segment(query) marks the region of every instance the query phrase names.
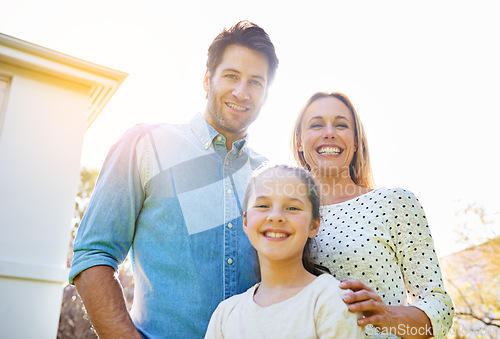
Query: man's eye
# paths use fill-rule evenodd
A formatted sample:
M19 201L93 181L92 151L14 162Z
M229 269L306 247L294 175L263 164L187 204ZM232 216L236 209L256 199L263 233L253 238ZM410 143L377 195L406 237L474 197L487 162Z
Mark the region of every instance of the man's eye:
M254 80L250 82L252 83L250 84L260 87L262 87L262 84L258 81Z
M224 76L227 78L234 79L238 78L233 74L228 74Z

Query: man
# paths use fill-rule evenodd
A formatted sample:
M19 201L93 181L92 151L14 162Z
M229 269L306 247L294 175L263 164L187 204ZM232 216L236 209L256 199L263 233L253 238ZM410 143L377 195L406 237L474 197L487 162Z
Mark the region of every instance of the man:
M264 29L245 21L219 33L208 50L207 71L202 82L207 94L207 105L203 114L195 116L189 124L176 126L166 124L134 126L111 149L101 171L89 206L80 226L74 245L74 255L69 281L75 284L97 333L100 337L128 338L203 337L211 315L220 301L230 296L244 291L257 281L253 250L242 229L241 204L247 182L253 169L259 166L265 159L247 147L247 128L257 117L267 97L268 88L274 77L278 63L273 45ZM130 250L135 278L134 304L129 315L115 271Z

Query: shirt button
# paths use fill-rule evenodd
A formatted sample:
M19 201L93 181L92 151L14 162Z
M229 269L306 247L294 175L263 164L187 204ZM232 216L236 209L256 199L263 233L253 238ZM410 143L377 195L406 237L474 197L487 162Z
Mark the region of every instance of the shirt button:
M220 135L219 135L216 137L217 141L221 141L222 140L222 136Z
M227 226L230 230L231 229L233 228L233 225L230 221Z
M227 261L228 264L231 265L233 264L233 259L232 258L228 258Z
M229 162L230 161L226 160L225 165L228 166L229 166Z
M232 190L231 189L227 189L227 193L229 196L232 192Z

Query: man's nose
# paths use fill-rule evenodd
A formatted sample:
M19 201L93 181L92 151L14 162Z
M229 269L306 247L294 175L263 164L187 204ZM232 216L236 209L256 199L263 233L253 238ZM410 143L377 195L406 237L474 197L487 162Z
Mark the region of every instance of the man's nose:
M249 89L248 84L244 81L240 81L234 89L233 91L233 95L239 100L247 100L250 98L249 93Z

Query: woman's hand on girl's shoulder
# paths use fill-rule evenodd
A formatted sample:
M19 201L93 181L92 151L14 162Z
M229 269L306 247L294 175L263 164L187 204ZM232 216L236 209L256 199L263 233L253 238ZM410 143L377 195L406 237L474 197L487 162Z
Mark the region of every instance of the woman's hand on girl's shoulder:
M400 337L409 338L431 338L433 330L431 322L425 313L416 307L398 306L389 306L385 304L380 296L372 289L359 280L348 281L344 279L340 284L340 288L345 289L352 290L342 298L347 305L350 312L361 312L365 318L358 319L358 326L374 325L380 332L394 334Z
M340 288L353 291L344 295L343 300L347 305L350 312L361 312L365 318L358 319L358 326L365 326L369 324L379 327L384 327L390 325L392 322L393 315L390 309L383 301L379 295L371 288L359 280L343 280L340 284Z

